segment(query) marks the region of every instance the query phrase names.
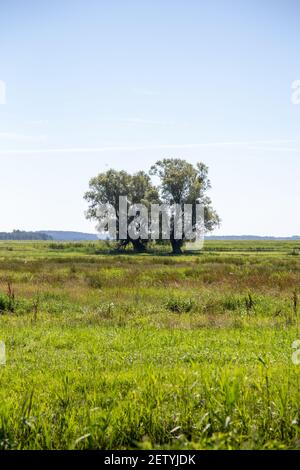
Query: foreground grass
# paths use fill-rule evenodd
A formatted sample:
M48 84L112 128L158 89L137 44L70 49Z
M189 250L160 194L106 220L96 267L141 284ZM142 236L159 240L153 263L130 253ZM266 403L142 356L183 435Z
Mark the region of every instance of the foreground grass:
M274 448L294 449L300 447L300 395L299 380L300 366L294 365L291 359L293 341L299 339L298 300L297 288L300 280L300 259L289 254L294 250L290 245L271 245L269 252L251 253L251 245L246 245L243 254L226 243L226 253L212 245L214 252L178 257L150 255L140 256L127 255L118 256L90 253L90 244L53 248L48 243L14 244L0 244L0 340L5 340L7 351L7 365L0 367L0 449L165 448L211 448L215 449ZM15 298L12 306L8 304L7 283L13 286Z

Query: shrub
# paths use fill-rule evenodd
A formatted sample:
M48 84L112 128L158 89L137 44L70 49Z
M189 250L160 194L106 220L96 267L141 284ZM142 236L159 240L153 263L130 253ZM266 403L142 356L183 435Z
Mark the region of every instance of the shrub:
M14 312L15 307L15 303L13 298L12 298L6 294L0 294L0 313L9 312Z
M240 309L243 305L243 300L240 296L230 295L229 295L222 301L222 305L224 309L230 311L234 311Z
M190 312L193 308L195 304L194 300L190 298L180 297L172 297L167 300L166 304L166 308L171 311L177 313L181 313Z

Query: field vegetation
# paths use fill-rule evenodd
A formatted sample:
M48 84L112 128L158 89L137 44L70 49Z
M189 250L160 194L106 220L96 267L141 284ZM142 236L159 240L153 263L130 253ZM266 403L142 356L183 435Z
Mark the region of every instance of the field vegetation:
M168 246L149 246L148 253L136 255L129 248L117 254L112 244L104 242L60 243L46 240L42 242L0 242L0 339L6 344L6 365L0 365L0 449L160 449L300 449L300 366L292 362L292 343L300 337L299 326L300 310L300 242L208 241L201 252L186 251L182 256L170 255Z

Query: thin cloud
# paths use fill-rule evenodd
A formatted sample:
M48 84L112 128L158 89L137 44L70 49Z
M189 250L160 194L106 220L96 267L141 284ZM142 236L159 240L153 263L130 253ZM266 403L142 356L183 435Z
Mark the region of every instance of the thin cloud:
M300 146L298 147L276 147L272 146L268 147L260 147L254 146L249 148L252 148L250 149L261 150L286 152L296 153L300 152Z
M156 90L148 89L135 89L132 91L136 94L146 96L158 96L159 94L160 93Z
M35 143L39 143L46 142L48 136L44 135L40 135L36 136L30 135L21 134L13 132L2 132L4 133L0 133L0 141L19 142L23 143L24 142Z
M49 123L50 122L46 119L37 119L35 120L31 120L27 121L27 124L30 125L48 125Z
M146 145L118 146L86 147L45 148L39 149L16 149L0 150L0 154L54 154L59 153L63 154L80 153L100 153L114 151L132 151L155 150L173 150L207 148L219 148L238 147L251 149L270 150L300 152L300 140L287 140L269 141L233 141L213 142L203 143L169 144ZM299 144L299 147L279 147L284 144Z
M152 119L148 119L136 117L132 117L134 118L106 118L104 121L121 123L133 125L172 125L173 123L169 121L158 120Z

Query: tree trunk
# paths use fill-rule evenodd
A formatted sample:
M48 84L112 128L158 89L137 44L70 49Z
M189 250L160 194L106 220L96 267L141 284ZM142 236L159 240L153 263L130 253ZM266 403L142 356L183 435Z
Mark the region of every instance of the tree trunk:
M171 243L173 252L173 254L182 254L182 249L181 249L183 245L183 241L178 239L171 239Z
M134 251L138 253L144 253L146 251L146 247L144 242L140 239L136 239L138 240L131 240L131 241L133 245Z

